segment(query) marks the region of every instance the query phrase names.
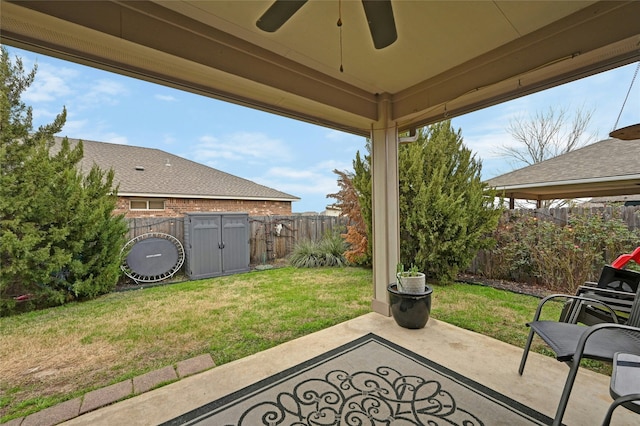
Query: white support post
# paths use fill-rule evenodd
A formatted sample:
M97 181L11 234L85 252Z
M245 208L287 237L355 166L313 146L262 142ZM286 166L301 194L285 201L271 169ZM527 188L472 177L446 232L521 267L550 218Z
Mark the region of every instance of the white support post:
M391 315L387 288L388 284L395 281L396 266L399 261L399 190L398 167L398 137L396 124L391 121L391 104L389 95L380 95L378 106L379 120L372 125L371 134L372 211L373 263L373 296L372 307L373 311L387 316Z

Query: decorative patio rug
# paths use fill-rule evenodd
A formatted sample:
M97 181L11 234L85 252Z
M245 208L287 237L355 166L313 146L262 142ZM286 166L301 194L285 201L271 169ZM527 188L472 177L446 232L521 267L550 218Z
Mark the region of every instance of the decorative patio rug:
M550 418L459 374L373 334L372 333L196 409L169 421L165 425L257 426L262 425L346 425L508 425L551 424Z

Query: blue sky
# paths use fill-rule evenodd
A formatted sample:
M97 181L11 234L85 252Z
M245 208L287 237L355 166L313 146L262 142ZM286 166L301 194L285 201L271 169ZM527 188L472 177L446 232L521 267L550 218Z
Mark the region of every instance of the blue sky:
M67 122L60 135L80 139L156 148L300 197L300 201L293 203L293 212L322 211L334 200L326 198L327 194L337 192L335 169L350 170L357 151L364 151L364 138L153 84L19 49L7 47L11 57L20 56L27 70L38 64L35 82L23 96L23 101L34 108L34 127L49 123L66 106ZM637 65L633 64L454 119L452 123L456 129L461 128L465 143L483 163L483 178L487 179L514 170L514 164L498 155L498 147L514 143L506 130L510 120L519 115L527 116L549 108L564 109L569 113L581 108L594 111L589 132L598 140L607 138L615 123L630 86ZM640 80L638 76L617 127L623 127L640 122Z

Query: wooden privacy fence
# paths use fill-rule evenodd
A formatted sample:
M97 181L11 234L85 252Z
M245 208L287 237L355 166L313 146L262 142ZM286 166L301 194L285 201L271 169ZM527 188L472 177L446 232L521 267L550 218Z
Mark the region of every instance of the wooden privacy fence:
M161 218L146 217L142 218L125 218L129 225L129 230L127 236L129 240L143 234L155 232L159 232L171 235L184 244L184 217L165 217Z
M624 222L630 230L632 230L640 228L640 206L608 206L606 207L571 207L509 210L504 213L503 219L506 221L512 216L517 215L523 215L535 217L539 219L550 220L559 225L566 225L572 216L589 215L587 216L600 215L607 219L617 218Z
M249 216L250 236L250 262L254 264L267 263L286 258L292 251L296 243L303 240L319 241L327 233L335 232L346 233L347 218L321 215L311 216L292 215L294 216ZM184 218L180 217L173 218L128 218L129 227L128 240L143 234L153 232L161 232L171 235L184 244Z
M249 217L250 231L250 257L252 263L268 263L275 260L284 258L291 254L296 243L304 240L319 241L327 233L336 232L345 233L346 229L347 218L321 215L313 216L297 216L255 216Z
M250 234L250 260L252 264L266 263L285 258L291 253L296 243L305 239L315 241L320 240L327 232L346 232L347 218L321 215L306 216L298 215L289 216L249 216ZM547 220L551 220L564 226L572 215L602 215L606 218L618 218L625 222L630 229L640 229L640 206L610 206L608 207L568 207L544 209L522 209L506 211L503 220L515 215L528 215ZM184 219L180 217L165 218L127 218L129 225L128 239L150 232L162 232L173 236L184 244Z
M604 207L569 207L538 209L519 209L505 211L501 221L506 224L511 218L524 217L534 217L541 221L550 221L559 226L565 226L575 217L583 216L590 217L597 216L601 217L606 221L615 219L623 222L631 232L640 229L640 206L608 206ZM505 279L522 282L536 282L536 277L532 276L531 265L526 263L508 271L509 276L505 275L506 269L503 265L503 254L498 250L480 250L466 271L475 274L481 274L493 279ZM606 252L604 256L614 260L620 253L610 253ZM598 270L593 271L595 275L589 280L597 280L597 275L600 270L598 265ZM640 241L635 245L640 246Z

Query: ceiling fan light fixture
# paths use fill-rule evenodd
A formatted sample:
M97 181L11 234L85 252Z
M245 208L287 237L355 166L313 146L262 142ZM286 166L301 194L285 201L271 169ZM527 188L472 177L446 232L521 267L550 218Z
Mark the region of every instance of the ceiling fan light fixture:
M376 49L382 49L394 43L397 39L397 33L391 0L362 0L363 6L368 23L371 35Z
M275 32L297 12L308 0L276 0L256 22L256 26L262 30L268 32Z

